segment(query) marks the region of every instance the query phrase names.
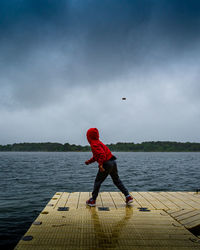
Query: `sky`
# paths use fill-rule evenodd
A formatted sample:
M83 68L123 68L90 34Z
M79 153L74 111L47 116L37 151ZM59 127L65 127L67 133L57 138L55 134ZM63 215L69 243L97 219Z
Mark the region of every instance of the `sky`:
M100 134L100 139L106 143L126 142L161 141L200 142L199 124L200 120L200 0L63 0L0 0L0 145L24 142L55 142L87 145L86 135L87 128L98 127ZM121 99L126 96L126 100Z

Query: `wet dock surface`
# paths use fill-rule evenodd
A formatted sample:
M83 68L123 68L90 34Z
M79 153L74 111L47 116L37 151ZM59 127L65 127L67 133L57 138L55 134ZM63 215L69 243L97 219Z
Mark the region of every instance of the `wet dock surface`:
M122 194L117 192L101 192L98 197L96 207L89 208L84 202L92 195L88 192L77 192L73 193L61 192L57 192L52 198L38 217L33 223L27 232L19 242L15 249L20 250L30 249L39 250L84 249L82 250L107 249L153 249L160 249L164 250L171 249L183 249L187 250L196 249L200 249L200 210L200 194L192 192L130 192L135 200L130 206L126 206L124 198Z

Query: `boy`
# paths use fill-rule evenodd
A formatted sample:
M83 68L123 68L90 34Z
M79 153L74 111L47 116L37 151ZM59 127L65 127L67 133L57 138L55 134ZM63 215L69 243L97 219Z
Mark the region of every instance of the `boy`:
M119 178L118 173L116 161L116 157L112 154L108 147L102 143L99 139L99 132L97 128L90 128L87 132L87 139L90 144L93 155L93 157L85 162L86 165L90 164L96 161L98 162L99 166L99 170L96 177L92 194L92 198L86 201L86 204L90 206L95 206L96 204L96 199L98 195L100 187L103 182L110 173L111 179L112 177L113 182L124 195L125 195L126 199L126 204L132 203L133 202L133 198L132 197Z

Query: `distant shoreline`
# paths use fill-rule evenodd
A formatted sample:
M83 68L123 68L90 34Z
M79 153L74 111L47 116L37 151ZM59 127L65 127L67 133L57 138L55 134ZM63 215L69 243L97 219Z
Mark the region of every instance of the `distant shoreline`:
M115 144L106 144L111 150L117 152L200 152L200 143L186 142L159 141L151 141L147 142L137 143L123 142L119 142ZM84 146L66 143L65 144L57 143L46 142L42 143L17 143L4 145L0 145L0 152L91 152L90 146Z

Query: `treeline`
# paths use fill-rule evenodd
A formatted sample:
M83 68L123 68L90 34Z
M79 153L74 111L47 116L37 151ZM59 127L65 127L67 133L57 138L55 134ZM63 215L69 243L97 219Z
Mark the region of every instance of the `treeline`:
M110 144L106 145L113 151L132 152L200 152L200 143L196 143L186 142L186 143L166 141L161 141L153 142L155 141L151 141L149 142L145 142L134 144L136 143L125 143L121 142L114 144ZM84 146L66 143L65 144L57 143L52 143L49 142L45 143L19 143L4 145L0 145L0 151L29 151L27 152L33 151L56 152L67 152L71 151L76 152L85 152L90 151L90 146Z
M155 141L151 141L149 142L144 142L135 144L133 143L122 143L112 144L108 145L111 150L113 151L117 151L132 152L132 151L137 152L200 152L200 143L192 143L188 142L184 143L179 142L163 141L159 141L153 142Z
M59 143L52 143L49 142L45 143L19 143L4 145L0 145L0 151L25 151L29 152L33 151L54 152L64 152L73 151L77 152L82 151L89 151L90 149L90 147L88 146L84 146L72 144L72 145L68 143L63 144Z

